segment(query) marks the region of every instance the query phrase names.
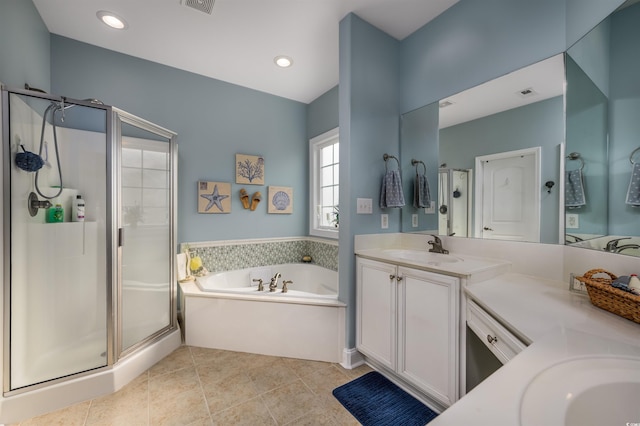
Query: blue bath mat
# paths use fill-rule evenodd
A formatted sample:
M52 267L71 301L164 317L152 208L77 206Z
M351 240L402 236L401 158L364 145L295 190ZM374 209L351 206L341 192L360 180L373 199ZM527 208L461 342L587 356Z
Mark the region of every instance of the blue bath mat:
M422 426L426 424L437 416L435 412L395 385L379 373L374 371L366 374L352 381L333 390L333 394L344 407L364 426Z

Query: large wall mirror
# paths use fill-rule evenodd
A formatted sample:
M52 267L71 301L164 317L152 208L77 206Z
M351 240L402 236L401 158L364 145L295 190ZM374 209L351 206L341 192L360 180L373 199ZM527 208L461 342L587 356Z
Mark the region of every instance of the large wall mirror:
M633 0L625 3L567 51L566 132L567 169L566 176L566 243L581 247L629 255L640 256L640 52L637 46L640 41L640 2Z
M402 232L423 231L436 231L444 235L554 243L559 242L560 202L559 192L561 145L564 140L563 102L564 82L563 55L558 55L403 115L401 157L404 165L406 161L405 149L411 151L411 157L432 159L427 165L434 173L428 176L436 206L429 214L410 205L403 207ZM437 157L434 149L422 144L423 154L416 148L415 141L419 139L416 129L433 140L437 138ZM426 122L437 122L437 136L432 136L424 127ZM419 224L425 222L425 229L415 229L415 221L408 220L406 216L419 214Z
M422 159L426 164L432 199L436 202L433 209L415 208L409 200L402 211L402 232L436 232L447 235L566 244L630 255L640 255L640 73L640 51L637 47L640 36L640 1L629 0L566 52L409 113L402 115L401 156L407 195L412 193L412 159ZM496 229L500 223L509 224L516 219L539 221L532 234L526 235L512 229ZM531 210L539 213L538 219L525 217ZM525 170L537 171L531 178Z

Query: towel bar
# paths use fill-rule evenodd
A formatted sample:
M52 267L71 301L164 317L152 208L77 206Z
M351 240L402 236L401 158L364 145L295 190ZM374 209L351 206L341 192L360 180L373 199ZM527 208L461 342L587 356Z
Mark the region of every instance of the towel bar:
M576 152L573 152L566 156L567 159L572 160L580 160L581 163L580 170L583 170L585 165L584 159L582 158L580 153Z
M418 164L422 164L424 172L422 173L426 174L426 166L424 162L420 160L412 159L411 162L412 166L415 166L416 168L416 172L417 174L417 170Z
M385 162L385 166L388 159L393 159L397 162L398 168L399 170L400 168L400 164L398 158L392 155L386 153L384 154L383 155L383 159Z
M633 157L639 150L640 152L640 147L639 147L632 151L629 157L629 162L630 160L631 164L635 164L634 159L633 161Z

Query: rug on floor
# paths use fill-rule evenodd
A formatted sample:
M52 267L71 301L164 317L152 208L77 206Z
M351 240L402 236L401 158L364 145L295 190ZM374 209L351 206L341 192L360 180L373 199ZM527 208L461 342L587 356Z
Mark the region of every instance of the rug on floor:
M333 396L364 426L420 426L426 424L437 416L435 412L384 377L379 373L375 371L366 374L333 390Z

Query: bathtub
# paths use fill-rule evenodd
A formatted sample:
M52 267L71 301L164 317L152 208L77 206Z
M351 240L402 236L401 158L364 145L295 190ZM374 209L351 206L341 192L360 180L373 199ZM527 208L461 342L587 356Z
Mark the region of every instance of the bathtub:
M290 299L309 299L312 304L316 299L337 300L337 272L316 265L306 264L284 264L275 266L251 268L210 274L204 277L196 278L196 283L200 290L206 292L228 293L272 298L275 302L282 298L285 303ZM270 280L276 273L280 274L277 290L272 293L269 288ZM283 281L293 281L287 285L288 292L282 293ZM262 280L264 291L258 291L258 282L253 280Z
M210 348L330 362L340 362L344 350L345 316L346 305L337 299L337 272L309 264L285 264L214 273L198 278L193 282L181 283L181 303L186 345ZM276 292L269 292L270 279L277 273L281 274ZM292 281L286 293L281 292L283 280ZM254 279L263 279L264 291L258 291L258 284Z

